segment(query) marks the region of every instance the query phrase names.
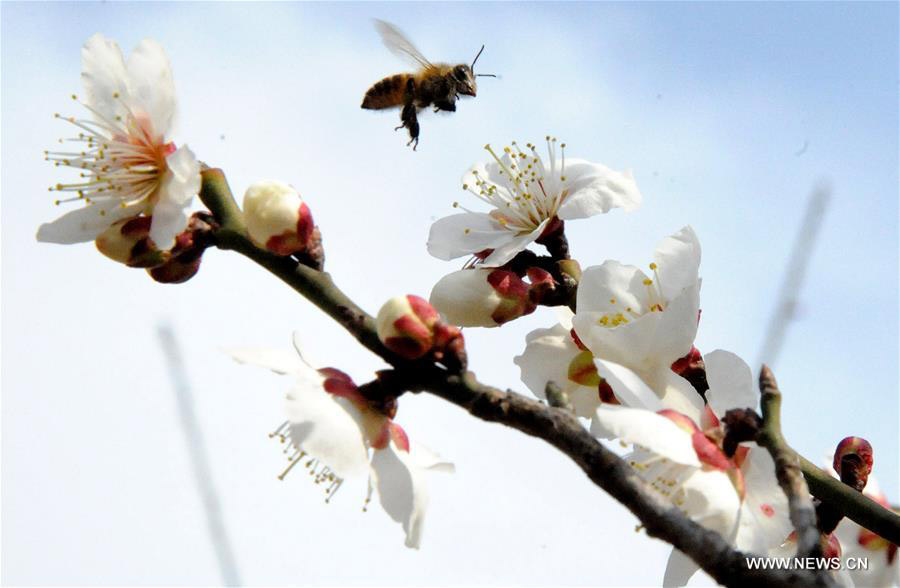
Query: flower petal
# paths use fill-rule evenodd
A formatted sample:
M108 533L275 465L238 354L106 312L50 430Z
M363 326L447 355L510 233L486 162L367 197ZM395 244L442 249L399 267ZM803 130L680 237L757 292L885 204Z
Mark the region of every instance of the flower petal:
M685 226L677 233L663 239L657 246L654 257L657 266L658 284L663 297L667 300L671 300L680 294L684 289L692 286L698 281L699 267L701 259L701 249L699 241L693 229L689 226Z
M498 293L487 280L493 270L477 267L468 269L458 270L443 277L434 285L429 297L430 304L442 314L448 322L455 325L473 327L493 327L498 325L494 314L503 301Z
M667 458L676 463L700 468L701 464L693 447L691 435L668 418L648 410L607 404L602 404L596 411L591 426L591 433L596 436L603 436L607 438L618 438L628 443L639 445L654 453Z
M573 328L572 321L574 314L568 306L557 306L553 308L560 325L568 331L569 331Z
M736 408L758 408L759 394L754 387L750 367L738 356L730 352L722 350L716 350L705 355L704 360L709 388L706 394L707 401L717 417L722 418L728 410Z
M590 418L600 402L597 387L583 386L569 380L569 368L571 361L581 352L572 339L569 331L559 324L549 329L537 329L529 333L526 338L526 347L522 354L514 358L514 363L519 366L522 381L537 398L545 399L545 388L549 381L553 381L569 394L569 399L577 416Z
M693 560L678 549L673 548L666 565L664 576L663 585L665 588L686 586L691 577L695 574L699 567Z
M698 426L701 421L701 416L704 409L704 402L703 398L692 385L684 378L675 373L668 366L660 366L655 377L656 389L663 407L678 411L692 419Z
M611 361L599 359L594 360L599 376L604 378L622 404L629 407L645 409L654 412L660 410L664 407L659 397L643 380L639 375L627 367Z
M144 111L149 118L155 139L161 139L170 129L175 109L175 92L173 78L169 61L162 47L154 40L146 39L139 43L129 57L127 65L128 75L128 84L131 100Z
M508 230L497 222L488 214L467 212L441 218L432 225L429 234L427 245L427 249L430 254L438 259L449 260L465 255L469 255L498 247L512 240L515 236L514 232Z
M280 375L292 374L298 371L301 361L293 350L285 348L230 348L222 350L239 363L266 368Z
M129 94L127 70L121 50L116 42L98 33L90 37L85 43L82 49L82 69L81 78L86 94L86 103L91 107L108 123L113 123L121 116L123 120L128 116L125 104Z
M422 451L414 443L410 447L410 452L400 451L392 441L385 449L374 451L371 463L371 475L370 484L377 489L382 507L394 521L401 523L406 534L405 546L418 549L420 545L425 513L428 503L428 495L426 470L431 470L452 472L453 465L442 462L428 450Z
M153 209L150 237L159 249L169 249L174 246L175 237L187 227L189 218L188 209L194 196L198 194L201 182L200 165L193 153L188 147L182 146L166 158L168 169L161 184L157 201Z
M501 266L511 260L517 254L522 251L530 244L539 238L550 221L550 219L546 219L538 225L538 227L529 233L520 233L504 243L494 248L494 250L480 265L488 268Z
M581 291L578 295L578 311L572 322L580 339L596 356L625 365L637 371L644 372L661 365L669 366L690 351L697 329L697 315L699 308L699 284L687 289L667 306L663 312L648 312L623 324L612 327L604 326L599 322L607 313L581 310Z
M451 474L455 473L455 464L451 462L445 461L442 457L423 445L412 443L410 445L410 455L419 468L423 468L432 471Z
M622 264L614 260L608 260L599 266L593 266L585 269L579 284L577 295L577 305L578 313L589 312L607 313L628 312L624 309L631 309L637 313L648 312L650 305L644 280L648 278L641 270L634 266Z
M699 281L686 288L670 302L664 311L660 313L653 313L661 315L661 319L657 326L657 330L653 337L652 353L657 356L657 361L668 366L690 352L698 329L698 319L700 308L699 295L700 283Z
M300 379L287 396L286 406L290 428L290 437L293 444L313 458L317 458L333 470L339 476L344 478L361 474L368 468L368 457L364 434L360 424L363 419L358 410L349 400L328 394L321 386Z
M479 162L471 166L469 170L462 177L463 184L472 185L477 178L487 182L495 186L499 189L505 190L508 183L508 177L503 171L504 166L508 171L513 163L513 161L509 153L504 152L500 156L500 160L503 164L503 168L494 160L490 160Z
M707 470L699 469L681 485L685 493L685 503L683 507L692 520L705 527L719 533L728 541L732 541L738 523L740 504L740 498L735 488L727 474L719 470Z
M580 352L567 332L560 324L553 327L533 330L526 337L526 347L522 354L514 357L513 361L520 369L522 382L539 398L545 398L544 394L547 382L551 380L561 386L566 385L569 362Z
M775 465L768 451L754 444L748 447L749 451L741 467L744 477L746 492L741 508L741 516L734 544L739 550L765 554L782 544L793 530L790 520L787 498L778 484L775 474Z
M71 244L92 241L101 233L118 220L138 215L142 209L142 204L123 208L119 200L110 199L97 201L69 212L49 223L45 223L40 226L36 235L37 241L61 244Z
M559 218L566 220L584 218L605 213L614 208L622 208L628 211L634 210L640 206L642 197L630 171L617 172L602 165L580 160L566 161L565 174L568 180L563 186L570 192L558 211Z

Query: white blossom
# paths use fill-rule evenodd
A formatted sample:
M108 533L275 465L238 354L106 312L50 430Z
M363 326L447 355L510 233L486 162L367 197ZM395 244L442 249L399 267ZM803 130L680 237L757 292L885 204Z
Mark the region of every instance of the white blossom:
M229 354L239 362L267 368L277 373L292 376L296 381L287 396L286 406L288 419L270 435L290 444L288 468L279 476L282 480L296 465L301 464L308 470L317 484L324 484L328 502L347 478L356 478L369 474L369 483L366 504L370 501L372 493L377 491L382 506L391 518L401 524L406 534L406 546L419 548L426 509L428 504L427 473L431 471L454 472L453 464L443 461L425 447L411 442L404 430L387 415L373 408L347 374L333 368L314 369L304 361L295 335L295 353L266 349L229 349Z
M581 341L594 355L599 373L611 386L622 404L652 409L671 408L687 415L694 421L699 421L703 400L687 380L672 371L672 363L690 353L698 325L700 280L698 276L701 253L699 241L689 225L661 241L655 252L650 276L638 268L611 260L585 270L579 285L577 296L577 312L572 320L575 332Z
M523 150L515 141L499 155L488 144L486 148L493 160L473 166L463 178L463 189L493 208L489 213L469 211L457 202L453 205L466 211L440 219L432 225L427 244L428 251L437 258L447 260L463 256L488 252L483 260L484 267L499 267L539 238L554 218L565 220L587 218L619 207L629 211L639 207L642 197L630 172L616 172L602 165L578 159L566 159L564 143L557 147L556 139L547 137L548 159L542 158L530 142Z
M161 46L152 40L144 40L135 48L126 64L119 45L97 33L88 40L82 50L82 79L86 98L80 103L93 115L89 119L55 116L70 123L79 130L77 136L60 143L74 143L74 150L46 151L46 158L59 166L72 167L80 172L80 180L73 183L58 183L50 189L73 195L55 202L81 201L86 205L40 227L37 234L38 241L67 244L93 240L117 220L142 215L153 216L150 237L159 249L170 249L174 244L175 236L186 228L188 221L187 209L200 188L200 164L187 146L177 147L167 139L175 112L175 94L170 64Z
M764 555L784 542L791 530L786 496L776 482L774 463L768 452L754 443L742 443L733 457L728 458L720 448L724 433L718 420L731 408L758 408L758 394L754 392L750 369L739 357L726 351L718 350L704 356L710 389L706 393L709 403L698 421L671 409L650 410L603 404L597 408L591 430L595 435L618 439L635 445L634 451L625 457L638 474L663 498L670 501L696 522L719 533L739 550ZM673 548L664 576L664 586L684 586L698 568L697 563ZM629 370L633 381L638 377Z

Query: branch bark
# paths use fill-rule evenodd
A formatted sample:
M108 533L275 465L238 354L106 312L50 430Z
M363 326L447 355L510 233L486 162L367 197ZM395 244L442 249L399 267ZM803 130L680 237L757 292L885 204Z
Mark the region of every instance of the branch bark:
M421 388L462 407L475 417L491 422L497 422L548 442L573 460L592 481L629 509L640 520L649 536L662 539L689 556L718 582L727 586L765 585L770 586L833 586L830 576L803 570L750 570L747 565L748 555L733 549L720 535L693 522L672 504L665 502L647 490L646 485L621 458L607 449L589 433L573 414L563 409L557 409L510 391L504 391L479 383L470 371L461 376L433 375L430 381L421 382Z
M816 527L816 513L805 481L800 469L798 456L785 441L781 430L780 409L782 397L773 373L767 366L763 364L759 378L763 423L757 439L758 443L769 451L775 463L777 479L788 500L791 520L797 535L797 556L802 558L809 557L822 557L821 534Z

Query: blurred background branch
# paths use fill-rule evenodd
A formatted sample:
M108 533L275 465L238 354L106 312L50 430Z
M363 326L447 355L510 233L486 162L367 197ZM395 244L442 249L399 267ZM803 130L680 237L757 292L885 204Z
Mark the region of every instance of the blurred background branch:
M788 328L797 315L797 307L800 290L803 284L824 216L831 200L832 192L830 184L826 180L821 180L810 195L803 219L798 229L793 247L776 301L755 366L765 364L775 366L786 336Z
M164 355L176 397L180 423L184 435L197 489L203 504L207 520L209 535L219 566L223 584L227 586L240 586L241 581L222 514L219 499L212 477L202 432L196 417L193 397L180 347L172 326L163 321L157 328L160 345Z

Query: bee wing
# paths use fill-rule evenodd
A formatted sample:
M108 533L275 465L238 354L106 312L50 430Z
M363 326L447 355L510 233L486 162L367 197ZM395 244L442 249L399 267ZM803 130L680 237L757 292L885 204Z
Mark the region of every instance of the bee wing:
M412 63L420 67L432 70L435 66L427 60L405 35L390 23L381 20L375 19L375 27L381 37L386 47L393 53L399 57Z

